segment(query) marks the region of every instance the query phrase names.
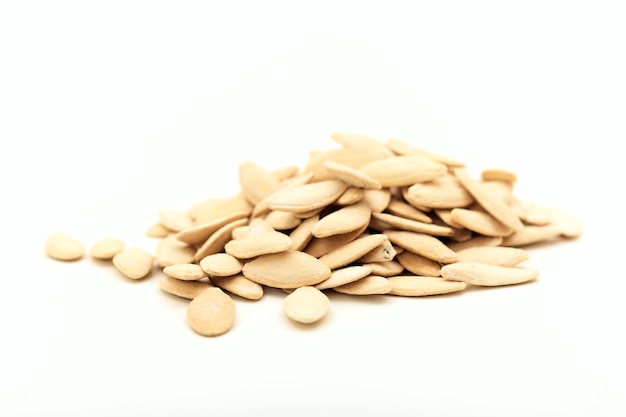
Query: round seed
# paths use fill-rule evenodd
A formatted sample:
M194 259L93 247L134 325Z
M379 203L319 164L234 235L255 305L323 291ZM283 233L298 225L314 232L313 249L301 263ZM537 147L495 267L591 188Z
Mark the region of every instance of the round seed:
M236 308L232 299L220 289L215 287L209 287L192 299L187 308L187 320L191 328L200 335L207 336L217 336L226 333L233 326L236 316Z
M138 279L143 278L151 272L154 262L154 257L146 251L138 247L131 247L125 249L113 257L112 261L115 267L123 274L129 278L134 279Z
M227 253L215 253L217 254L208 255L200 261L200 268L206 273L210 275L211 279L214 277L235 275L241 272L242 268L242 264L240 260Z
M92 258L104 260L110 260L116 255L124 249L125 245L124 241L116 238L106 237L97 241L90 249L89 253Z
M326 315L329 308L329 299L322 291L310 286L304 286L296 289L284 298L282 305L285 313L290 319L298 322L307 324L317 322Z
M195 281L207 277L206 273L199 265L191 263L187 263L185 264L177 264L168 266L163 268L163 272L167 275L173 278L186 281Z
M85 251L84 245L79 241L74 238L63 233L54 233L49 235L44 246L45 253L50 257L57 260L68 261L73 261L81 259L84 255Z

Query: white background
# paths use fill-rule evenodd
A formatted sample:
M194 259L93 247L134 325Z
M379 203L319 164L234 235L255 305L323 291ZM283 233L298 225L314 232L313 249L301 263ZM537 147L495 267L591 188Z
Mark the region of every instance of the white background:
M3 237L0 300L0 416L200 416L426 415L431 416L622 416L626 414L624 347L623 153L617 147L626 137L626 14L619 1L421 2L165 2L161 1L53 2L3 1L0 5L0 122ZM472 172L495 166L513 170L519 177L516 193L525 199L566 209L580 218L586 230L580 239L531 249L527 265L540 270L540 279L529 285L467 291L454 296L413 299L332 295L329 315L316 326L295 326L281 312L282 291L270 292L258 303L237 299L237 320L232 330L220 338L203 338L192 332L185 321L186 302L159 291L158 273L138 283L124 278L109 265L86 258L76 263L54 262L42 253L47 234L62 230L89 245L101 236L112 235L151 251L157 243L144 235L162 208L186 209L199 200L233 195L238 188L237 165L250 159L269 169L306 162L310 150L336 147L329 137L334 130L362 133L384 140L394 137L465 161Z

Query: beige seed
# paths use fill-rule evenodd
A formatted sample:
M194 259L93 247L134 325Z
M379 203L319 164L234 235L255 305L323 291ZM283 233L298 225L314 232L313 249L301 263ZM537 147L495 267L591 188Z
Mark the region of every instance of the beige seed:
M239 180L242 193L251 204L255 205L268 196L272 194L281 188L281 183L272 173L253 162L249 161L244 161L239 166Z
M375 190L369 189L364 192L362 201L364 201L370 208L373 213L377 213L382 212L386 209L389 204L391 200L391 192L387 189Z
M211 276L211 282L216 286L228 292L249 300L260 300L264 294L263 286L246 278L240 273L229 276Z
M190 281L196 281L207 277L206 273L198 264L188 263L183 264L178 264L167 266L163 268L163 272L170 277L175 278L179 280Z
M461 168L456 168L452 171L466 189L481 206L481 207L499 221L513 230L518 231L522 230L524 226L520 219L516 216L515 211L502 200L485 189L483 184L475 180L469 175L465 169Z
M273 210L280 210L294 212L300 212L312 210L326 206L336 201L347 188L347 184L339 180L327 180L318 182L306 184L280 191L270 196L267 201L268 207Z
M290 166L285 166L271 171L271 174L281 183L296 176L300 171L300 167L297 165L288 165Z
M412 275L399 276L389 277L388 280L392 288L389 293L390 295L407 296L426 296L446 294L461 291L465 289L467 285L465 282L458 282L446 280L439 277Z
M479 236L477 235L465 241L461 242L456 242L448 243L448 247L452 250L456 252L470 247L491 246L496 246L500 245L503 241L503 237Z
M432 223L432 218L423 212L419 210L413 206L401 200L396 198L392 198L389 203L386 209L389 213L408 219L418 221L425 223Z
M437 236L452 236L454 232L452 228L444 226L407 219L388 213L372 213L372 217L383 222L389 226L386 228L396 228L402 230L417 232Z
M208 223L224 217L232 213L243 211L250 215L253 207L249 201L240 193L231 197L206 200L196 204L188 210L190 216L193 218L196 225Z
M159 223L155 223L147 228L146 230L146 234L148 237L163 238L173 233L173 232L166 228L161 224Z
M315 285L330 277L331 271L329 267L316 258L303 252L289 250L278 253L262 255L244 264L242 271L244 276L249 279L262 285L277 288L297 288L303 286Z
M178 232L182 230L193 226L194 223L192 218L189 215L187 211L179 210L168 209L164 209L159 212L159 223L167 229L173 232Z
M331 269L334 269L345 266L360 258L387 240L387 236L383 234L372 234L355 240L335 249L319 258L319 260Z
M397 275L403 272L404 268L398 261L394 260L393 261L381 262L377 262L362 264L362 266L367 267L371 269L371 274L386 277Z
M240 259L249 259L261 255L285 251L291 248L293 243L290 237L282 232L274 231L260 233L229 241L225 246L226 253Z
M274 197L274 195L299 186L307 184L311 181L315 173L309 172L307 173L302 173L285 181L281 183L281 187L275 192L267 196L254 206L251 216L254 217L258 217L263 215L267 213L271 210L268 204L269 200Z
M322 319L328 313L330 301L327 296L319 290L311 286L304 286L296 289L284 298L282 305L285 313L289 318L297 322L308 324L316 322Z
M422 206L434 208L453 208L466 207L473 203L474 199L471 195L461 184L457 178L452 175L444 175L427 182L422 182L414 184L408 187L404 196L407 202L414 206Z
M392 287L387 278L373 275L369 275L356 281L340 286L334 287L333 290L340 293L352 295L375 295L386 294L391 291Z
M453 264L445 265L441 270L442 277L449 280L460 281L470 284L480 286L497 286L518 284L534 280L538 277L539 273L538 271L531 269L512 267L508 267L472 262L458 262Z
M313 237L322 238L334 235L348 233L362 228L368 225L370 219L371 211L369 207L366 203L357 203L357 204L340 208L321 218L312 230Z
M338 163L331 161L326 161L324 164L325 168L333 174L337 178L355 187L369 189L381 189L382 187L381 183L365 173L357 169Z
M562 236L569 238L574 238L579 237L582 233L582 225L578 218L571 214L555 207L540 207L550 218L550 223L554 224L559 229Z
M434 211L437 216L438 219L440 220L445 224L453 228L460 229L465 227L460 224L456 223L453 219L451 215L451 213L453 209L435 209Z
M465 164L447 156L416 148L404 141L399 139L392 139L387 139L386 146L397 155L408 155L421 156L446 165L452 167L463 167Z
M125 242L120 239L109 237L104 237L95 242L91 248L89 253L92 258L104 260L110 260L117 254L123 250L125 246Z
M207 336L219 336L231 329L235 321L236 315L236 308L232 298L225 293L219 288L211 287L206 289L200 294L191 300L187 308L187 320L191 328L200 335Z
M389 240L385 240L384 242L380 244L376 247L357 260L358 263L365 263L384 262L393 260L397 254L396 250Z
M349 148L333 149L326 151L314 153L305 165L304 172L314 172L314 181L322 181L337 178L323 165L327 161L331 161L345 165L354 168L358 168L370 162L390 157L389 151L384 147L373 147L367 148L359 147Z
M435 277L440 276L441 265L440 263L409 251L405 251L396 257L397 261L408 271L414 274L424 276L430 276Z
M552 220L550 215L544 210L540 207L534 204L530 203L523 202L518 199L514 199L512 205L520 219L527 225L539 225L541 226L549 224Z
M331 135L332 140L340 144L345 148L352 149L372 149L385 148L385 144L377 139L370 136L355 133L345 132L333 132ZM390 152L388 152L389 157L394 155Z
M453 222L474 232L487 236L499 236L504 237L512 234L513 230L496 219L488 213L481 210L473 210L459 208L451 210L450 215Z
M218 276L231 276L240 273L242 269L242 264L240 260L227 253L217 253L204 257L200 262L200 268L212 278Z
M371 268L363 265L356 265L337 269L331 272L331 274L329 278L315 285L315 288L320 290L332 288L353 282L371 274Z
M404 248L409 251L441 263L450 263L455 262L459 259L455 252L450 249L447 245L437 238L426 234L407 231L388 230L383 233L388 236L389 240L393 243Z
M355 204L362 200L365 194L365 190L363 188L359 188L351 186L346 189L343 194L339 197L335 203L340 206L346 206L350 205Z
M45 242L44 247L45 253L50 257L57 260L66 261L75 261L80 259L84 256L85 248L81 242L74 238L63 233L51 233Z
M319 220L319 215L315 215L311 217L302 221L289 235L292 241L292 250L303 251L313 237L312 233L312 229Z
M367 229L367 225L362 228L348 233L335 235L323 238L313 238L307 246L304 251L309 254L317 258L318 258L355 240Z
M482 170L481 176L483 181L499 181L513 183L517 182L517 176L512 172L504 169L498 168L493 168L489 169Z
M212 234L225 225L235 220L244 218L248 216L249 212L244 210L240 210L214 219L210 221L184 229L176 234L177 239L190 245L196 245L204 243Z
M129 247L120 252L112 258L113 265L125 276L132 279L140 279L146 277L152 270L154 262L154 257L149 253L143 249L138 247Z
M196 252L192 259L198 262L206 256L223 251L225 246L231 239L233 230L248 223L248 219L246 218L235 220L223 226L213 233L202 245Z
M175 235L170 235L159 242L156 248L154 256L157 264L161 267L166 267L171 265L189 263L193 263L195 249L185 243L178 240Z
M529 258L528 252L522 249L512 247L496 246L485 246L481 247L473 247L464 249L456 252L460 262L474 262L511 267L515 266L525 261Z
M276 230L282 230L280 231L290 230L298 226L303 220L297 217L292 213L283 211L275 210L269 212L266 216L264 220L268 223L270 227Z
M260 235L258 234L275 231L273 227L266 221L262 219L258 218L254 218L250 220L246 235L241 237Z
M159 285L162 290L176 296L188 299L193 299L206 289L212 286L208 281L187 281L181 280L168 276L162 276L159 280Z
M359 170L380 183L383 187L404 186L411 186L417 182L430 181L445 174L448 168L445 165L420 156L397 156L397 157L381 159L371 162L360 167Z
M551 224L543 226L526 225L522 230L515 233L504 238L501 244L503 246L510 246L514 247L530 245L541 242L558 237L561 233L561 229L557 225Z

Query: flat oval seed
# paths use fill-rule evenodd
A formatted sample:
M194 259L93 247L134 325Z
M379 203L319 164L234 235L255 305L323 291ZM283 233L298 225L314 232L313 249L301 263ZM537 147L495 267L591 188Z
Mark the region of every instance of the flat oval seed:
M360 167L359 170L363 172L380 183L383 187L404 186L410 186L418 182L429 181L443 175L448 171L446 165L418 156L397 156L399 157L386 158L371 162Z
M390 213L407 219L419 221L425 223L432 223L432 218L423 212L411 205L406 203L403 201L396 198L392 198L389 203L386 209Z
M482 171L481 175L482 181L501 181L506 182L513 183L517 181L517 176L512 172L504 169L496 168L492 168L490 169L486 169Z
M113 257L112 261L115 267L123 274L129 278L134 279L139 279L148 275L152 270L154 262L154 257L149 253L138 247L125 248L125 249Z
M417 254L411 252L407 250L400 254L396 257L397 261L408 271L416 275L436 277L440 276L441 267L440 263Z
M412 205L417 206L422 206L434 208L456 208L468 206L474 202L474 198L471 195L461 184L458 179L451 175L444 175L431 181L418 183L414 184L407 189L405 195L406 200Z
M391 291L392 287L387 278L373 275L367 276L351 283L339 286L333 288L334 291L345 294L354 295L373 295L386 294Z
M254 205L258 204L263 199L280 189L281 185L278 179L270 172L253 162L249 161L245 161L239 165L239 179L242 192L245 197Z
M335 204L342 206L346 206L350 205L355 204L362 200L365 192L365 190L361 188L353 187L353 186L346 189L342 195L336 200Z
M196 225L205 224L226 216L232 213L243 211L249 214L251 213L253 206L241 193L228 198L212 199L206 200L195 205L189 210L189 214L194 220Z
M455 252L467 248L471 247L484 246L497 246L503 243L503 237L479 236L475 236L465 241L448 243L448 247Z
M357 265L337 269L331 272L331 274L329 278L315 285L315 288L320 290L327 289L346 284L363 278L371 273L371 268L367 266Z
M226 253L240 259L247 259L266 254L282 252L290 249L293 243L290 237L283 233L276 231L269 231L229 241L225 246Z
M175 235L170 235L160 241L155 250L154 258L160 267L164 267L177 264L189 263L193 263L195 249L185 243L178 240Z
M268 213L265 217L265 221L275 230L290 230L298 226L303 220L297 217L292 213L283 211L273 210Z
M331 269L335 269L347 265L363 256L387 240L387 237L383 234L372 234L355 240L335 249L319 258L319 260Z
M192 300L187 307L187 320L191 328L200 335L207 336L216 336L224 334L233 326L236 316L236 310L235 305L231 297L218 288L211 287L206 289Z
M377 213L381 212L385 210L389 204L391 199L391 194L389 189L385 189L377 190L369 189L364 192L362 201L364 201L370 208L373 213Z
M267 200L268 207L273 210L280 210L294 212L300 212L312 210L326 206L338 199L348 186L345 182L338 180L327 180L313 183L309 183L277 192L270 196Z
M393 243L414 253L442 263L450 263L455 262L459 259L455 252L450 249L447 245L437 238L427 234L405 231L388 230L383 233L388 236L389 240Z
M438 277L405 275L407 276L396 276L388 278L392 288L389 294L403 296L421 296L440 295L464 290L468 284L464 282L449 281Z
M198 262L206 256L221 252L225 246L231 239L233 230L248 223L248 218L243 218L241 219L235 220L223 226L213 233L202 245L196 252L193 259Z
M211 279L216 276L228 276L240 273L242 268L242 262L228 253L215 253L217 254L208 255L200 261L200 268L205 272L210 275Z
M207 240L212 234L225 225L233 221L247 217L249 213L248 211L241 210L234 212L217 218L211 221L190 227L182 230L175 235L177 239L188 244L193 245L201 244Z
M297 288L303 286L315 285L323 281L329 277L331 273L330 268L322 262L316 258L303 252L288 250L283 252L272 254L262 255L244 264L242 271L244 276L249 279L260 284L276 288Z
M323 164L329 172L339 179L355 187L370 189L381 189L382 187L381 183L363 172L357 169L332 161L327 161Z
M313 228L312 233L315 237L320 238L326 237L334 235L347 233L361 228L369 224L371 213L369 206L365 203L358 203L353 205L340 208L321 218Z
M54 233L49 235L44 246L45 253L50 257L57 260L68 261L73 261L81 259L84 256L85 248L83 244L74 238L63 233Z
M205 281L184 281L168 276L164 276L159 279L159 286L164 291L177 296L188 299L193 299L206 289L212 286L211 284Z
M264 293L263 287L261 285L246 278L240 273L229 276L211 276L211 282L216 286L223 289L228 292L249 300L257 300L261 299Z
M528 253L522 249L512 247L496 246L486 246L482 247L477 247L467 248L456 252L460 262L474 262L511 267L515 266L527 260L529 257Z
M384 262L393 260L397 254L396 250L393 246L389 240L385 240L385 241L361 257L356 261L359 263L363 263Z
M453 264L445 265L441 270L442 277L449 280L460 281L479 286L497 286L517 284L531 281L537 278L539 274L537 270L523 268L509 267L472 262L458 262Z
M527 225L520 231L514 233L504 238L501 244L503 246L511 246L513 247L530 245L557 237L561 234L561 229L557 226L553 224L549 224L544 226L539 226Z
M315 225L319 220L319 215L315 215L302 221L289 235L292 241L292 250L303 251L309 243L313 237L312 230Z
M386 277L397 275L403 272L404 268L398 261L394 260L393 261L381 262L376 262L364 264L361 266L367 267L371 269L371 274Z
M125 246L125 242L120 239L110 237L106 237L98 240L90 249L89 253L92 258L104 260L110 260L117 254L123 250Z
M502 237L510 235L514 232L511 228L505 225L496 219L491 214L482 211L459 208L451 210L450 215L453 222L463 227L480 234L487 236L500 236Z
M195 281L207 277L206 273L199 265L191 263L186 263L184 264L178 264L167 266L163 268L163 272L167 275L173 278L186 281Z
M447 156L442 155L430 152L422 149L416 148L405 141L395 138L387 139L386 146L397 155L413 155L422 156L437 162L439 162L449 166L456 166L463 167L465 164Z
M173 233L172 231L166 228L162 225L159 223L155 223L147 228L146 233L146 235L150 237L161 238L167 237L169 235Z
M319 321L326 315L329 308L329 299L322 291L310 286L304 286L296 289L284 298L282 305L285 313L290 319L298 322L307 324Z

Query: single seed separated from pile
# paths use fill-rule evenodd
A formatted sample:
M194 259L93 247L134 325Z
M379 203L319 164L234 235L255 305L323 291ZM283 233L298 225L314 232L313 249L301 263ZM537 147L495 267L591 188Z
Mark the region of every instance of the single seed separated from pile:
M63 233L52 233L47 239L44 246L45 253L53 259L65 261L73 261L81 259L84 255L85 251L84 245L79 241L74 238Z
M310 286L303 286L296 289L284 298L283 303L283 307L284 311L289 318L298 322L307 324L319 321L327 314L330 302L327 296L319 290Z
M220 289L215 287L209 287L192 299L187 308L187 319L190 326L197 333L204 336L218 336L224 334L233 326L236 316L236 307L232 299Z

